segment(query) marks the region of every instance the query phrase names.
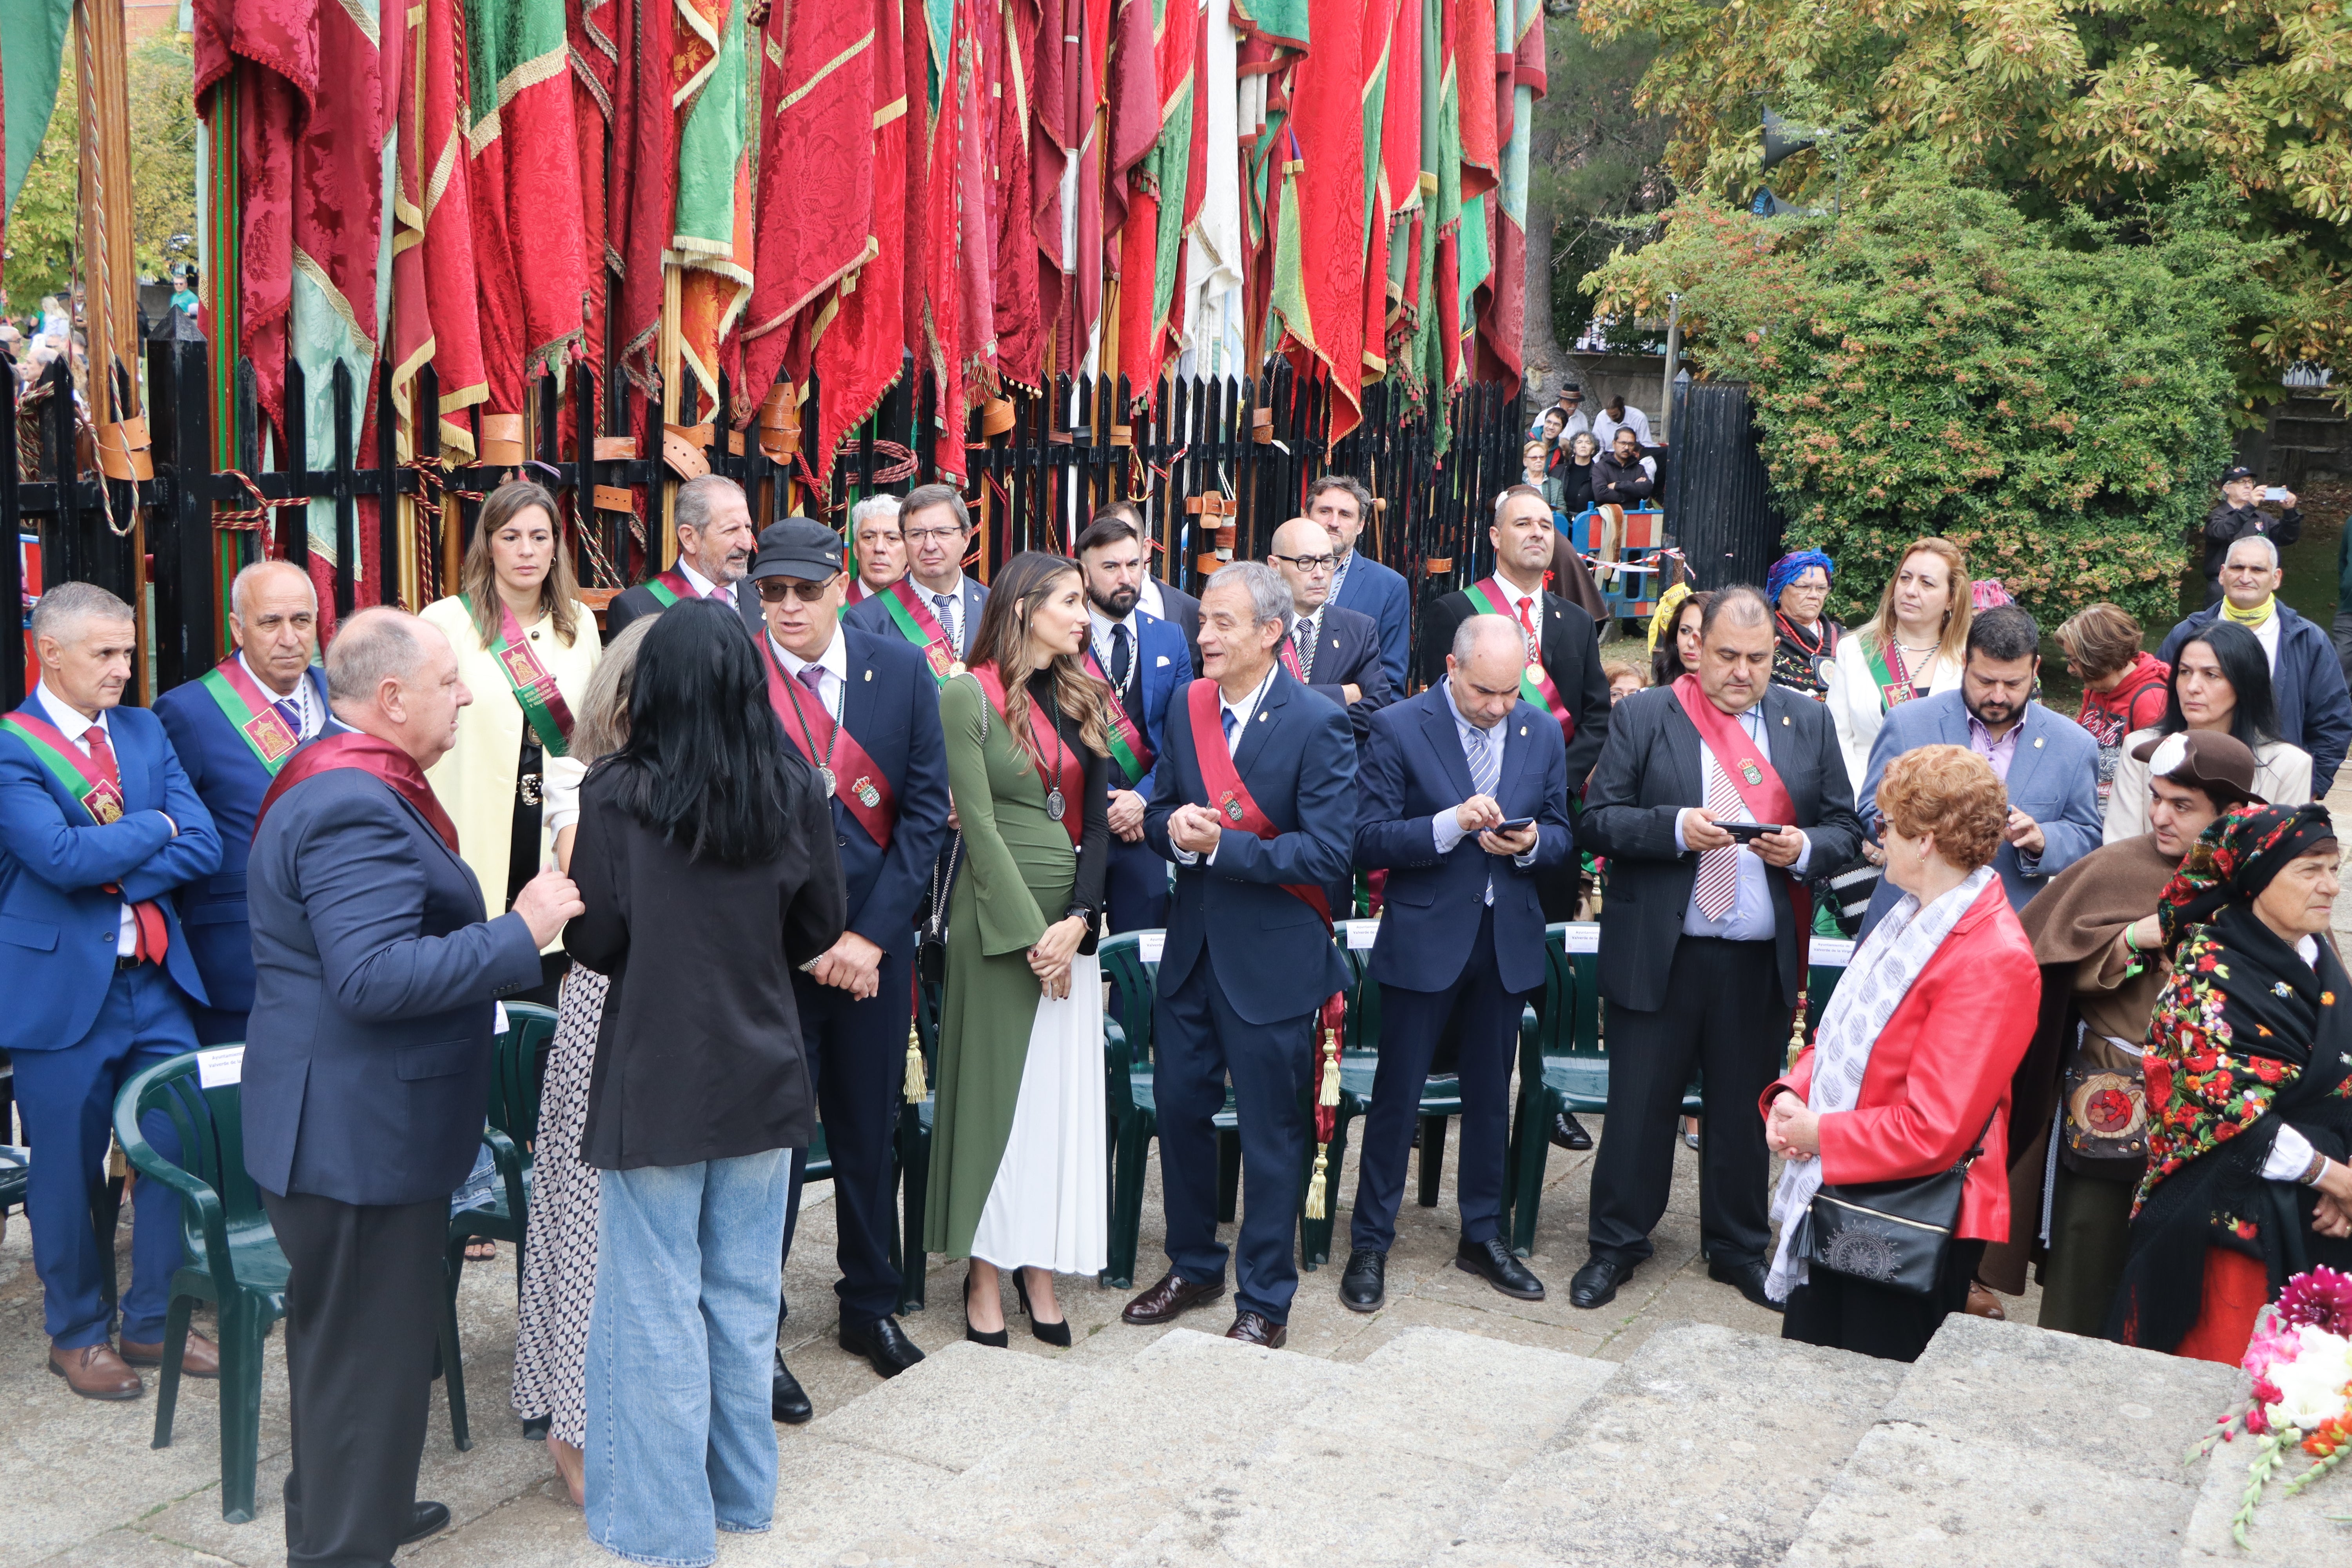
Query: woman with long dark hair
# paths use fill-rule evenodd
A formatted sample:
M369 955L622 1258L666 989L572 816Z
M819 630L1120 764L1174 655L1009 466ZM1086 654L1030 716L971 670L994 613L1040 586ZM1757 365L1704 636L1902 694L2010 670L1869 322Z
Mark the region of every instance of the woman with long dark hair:
M1701 621L1713 595L1711 592L1693 592L1686 584L1667 590L1653 616L1650 632L1652 661L1651 686L1666 687L1685 673L1697 674Z
M947 981L942 1010L925 1249L971 1259L966 1287L967 1337L993 1347L1007 1344L998 1271L1011 1269L1036 1339L1066 1346L1071 1333L1053 1294L1055 1273L1095 1274L1107 1261L1106 1113L1101 1086L1102 995L1095 947L1108 849L1107 689L1085 669L1091 625L1077 566L1065 557L1025 552L995 573L966 671L947 682L940 696L950 784L966 854L950 900Z
M589 1534L605 1549L638 1561L699 1565L716 1558L715 1532L768 1529L775 1500L777 1452L769 1405L789 1155L814 1134L814 1100L790 975L830 949L845 925L845 894L826 800L813 769L788 747L767 697L764 672L731 607L698 599L667 608L644 639L634 673L625 740L584 781L572 865L585 910L567 926L567 946L579 963L608 977L580 1154L599 1172L595 1301L588 1337L585 1490Z
M2253 752L2256 759L2255 793L2273 805L2295 805L2312 800L2312 759L2307 752L2278 739L2270 663L2256 637L2242 626L2218 619L2181 647L2169 675L2166 711L2158 726L2128 734L2122 742L2105 810L2104 842L2111 844L2148 832L2149 761L2146 755L2163 736L2190 731L2230 733Z
M462 857L474 871L489 910L501 911L549 858L551 835L544 820L544 760L567 754L572 729L602 651L595 619L580 599L552 495L534 481L518 479L500 485L483 501L461 570L458 593L428 605L421 615L448 637L475 700L459 712L457 743L426 774L436 796L457 826ZM544 954L544 986L521 999L551 1003L568 965L559 947Z

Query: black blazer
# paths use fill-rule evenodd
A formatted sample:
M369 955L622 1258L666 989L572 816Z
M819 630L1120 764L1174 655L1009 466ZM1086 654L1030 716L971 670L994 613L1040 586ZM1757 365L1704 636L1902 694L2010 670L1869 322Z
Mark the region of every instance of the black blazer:
M638 617L657 613L665 606L646 584L639 584L614 596L606 608L604 639L608 644ZM735 595L738 610L749 631L757 637L764 625L759 599L748 577L736 584Z
M607 760L583 782L572 871L586 910L565 926L565 946L573 960L612 979L602 1017L580 1158L599 1169L676 1166L807 1145L814 1128L814 1100L799 1027L792 975L837 941L846 923L845 884L829 808L811 768L796 767L792 826L782 855L766 864L740 868L692 859L620 807L618 765Z
M1602 995L1613 1005L1654 1012L1665 1004L1669 970L1696 879L1698 857L1675 848L1675 824L1680 810L1706 805L1699 735L1671 686L1637 692L1618 705L1599 764L1592 772L1578 831L1580 847L1610 858L1601 918L1600 980ZM1834 728L1825 706L1776 685L1763 699L1771 762L1796 805L1796 822L1811 838L1808 872L1819 874L1843 865L1858 853L1863 836ZM1782 1005L1793 1006L1802 984L1788 878L1767 879L1775 910Z
M1381 659L1378 624L1369 616L1327 604L1323 612L1319 646L1316 652L1308 689L1346 710L1359 747L1368 739L1370 714L1396 700L1398 694L1390 686ZM1343 688L1353 683L1361 693L1356 703L1346 702Z
M1159 579L1154 578L1161 597L1164 614L1160 617L1177 626L1183 633L1192 659L1193 678L1198 679L1202 673L1202 657L1198 643L1199 632L1200 602L1197 598Z
M1566 765L1571 795L1580 792L1601 752L1612 720L1607 677L1601 659L1596 623L1589 614L1560 595L1546 591L1539 642L1545 668L1575 721L1575 733L1567 742ZM1466 593L1458 591L1439 599L1424 613L1421 664L1423 687L1433 686L1444 678L1446 659L1461 623L1476 612Z

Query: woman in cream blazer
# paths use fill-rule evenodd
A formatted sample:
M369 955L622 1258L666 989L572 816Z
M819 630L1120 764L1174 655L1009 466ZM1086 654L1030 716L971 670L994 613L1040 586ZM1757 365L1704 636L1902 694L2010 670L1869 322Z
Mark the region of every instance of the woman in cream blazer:
M461 856L478 877L487 910L493 917L509 908L514 894L548 859L551 839L543 823L545 735L580 711L602 648L594 616L579 599L568 556L557 541L555 502L545 488L526 479L503 484L486 500L462 569L460 593L428 605L422 616L448 637L473 701L459 711L457 743L426 775L458 829ZM499 648L509 616L521 636L516 641L551 681L561 703L541 703L538 725L530 721ZM551 970L559 981L563 964L551 959Z

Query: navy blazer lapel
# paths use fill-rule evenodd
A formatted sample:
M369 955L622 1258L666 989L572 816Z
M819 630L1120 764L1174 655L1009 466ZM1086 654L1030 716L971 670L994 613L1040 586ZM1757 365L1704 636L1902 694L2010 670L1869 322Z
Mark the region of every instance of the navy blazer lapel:
M1475 790L1453 713L1441 687L1429 688L1421 717L1423 730L1450 783L1457 792L1456 802L1468 798Z
M1236 735L1231 749L1236 773L1244 769L1244 756L1254 758L1262 748L1261 738L1275 728L1277 721L1273 716L1289 700L1286 688L1296 684L1295 680L1277 666L1273 679L1253 713L1244 732Z
M1507 714L1502 722L1505 726L1504 751L1498 773L1497 804L1514 783L1527 762L1532 741L1529 712L1541 712L1522 702ZM1540 714L1545 722L1552 722L1548 714Z

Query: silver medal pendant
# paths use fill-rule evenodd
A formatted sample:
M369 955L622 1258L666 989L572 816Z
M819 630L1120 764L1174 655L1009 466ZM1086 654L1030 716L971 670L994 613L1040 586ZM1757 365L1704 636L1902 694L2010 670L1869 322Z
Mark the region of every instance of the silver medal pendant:
M1046 798L1045 806L1047 814L1051 819L1056 822L1063 820L1066 811L1066 799L1060 789L1056 787L1050 791Z
M830 798L836 795L837 781L834 772L828 765L819 764L819 770L825 795Z

